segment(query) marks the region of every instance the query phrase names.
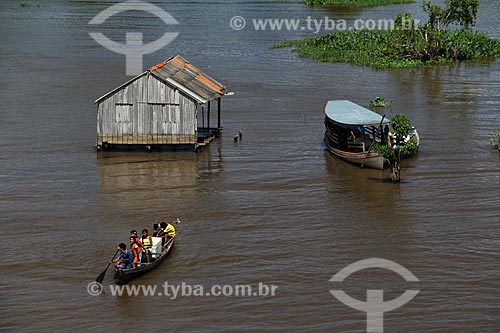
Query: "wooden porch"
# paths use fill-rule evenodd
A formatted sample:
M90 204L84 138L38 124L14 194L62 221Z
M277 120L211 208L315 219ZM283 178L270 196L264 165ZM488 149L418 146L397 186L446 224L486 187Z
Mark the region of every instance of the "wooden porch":
M197 148L205 146L211 142L221 134L222 128L218 128L212 127L210 128L198 128L197 135L197 142L196 146Z

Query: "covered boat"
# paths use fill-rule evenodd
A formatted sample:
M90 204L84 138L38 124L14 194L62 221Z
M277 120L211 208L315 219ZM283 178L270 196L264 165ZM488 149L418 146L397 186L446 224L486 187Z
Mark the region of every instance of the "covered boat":
M160 251L156 254L153 254L153 260L149 263L142 263L138 264L138 267L134 268L125 269L117 268L114 277L115 283L119 284L123 284L129 281L145 274L153 270L159 266L166 258L170 252L174 244L175 236L169 240L162 246Z
M333 100L328 102L325 108L325 129L324 141L328 150L333 154L349 162L363 166L379 169L383 169L386 162L385 158L370 149L373 142L377 142L381 144L387 144L390 120L372 111L347 100Z

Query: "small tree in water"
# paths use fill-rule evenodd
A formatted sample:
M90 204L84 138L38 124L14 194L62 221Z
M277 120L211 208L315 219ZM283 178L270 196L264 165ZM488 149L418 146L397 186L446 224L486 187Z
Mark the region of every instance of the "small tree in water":
M456 24L460 25L461 28L468 29L474 26L476 21L478 8L479 8L479 0L445 0L446 8L441 7L433 4L429 1L424 1L424 11L429 14L429 19L427 26L433 29L441 30L441 28L446 29L449 25Z
M422 27L414 20L409 13L396 16L394 37L395 36L397 40L396 44L402 46L400 57L422 61L424 64L430 61L439 63L448 60L464 60L483 56L480 52L494 49L494 45L482 46L475 44L475 41L479 41L478 36L471 32L471 28L475 25L479 6L479 0L446 0L444 8L434 4L428 0L423 1L423 9L429 16L427 23ZM460 29L451 30L451 26L459 26Z
M500 150L500 129L499 129L494 133L490 133L489 139L490 137L490 142L493 148Z
M418 148L417 142L413 139L407 140L411 127L410 121L404 114L400 113L391 119L391 125L394 132L393 135L393 146L376 144L374 146L374 150L389 161L391 168L391 177L394 182L400 182L400 164L402 157L409 157L413 155L417 152Z
M391 177L394 182L400 182L400 164L401 158L402 148L405 144L405 139L408 134L411 127L410 121L408 119L404 114L401 113L392 118L391 122L394 132L394 159L389 161L391 164Z

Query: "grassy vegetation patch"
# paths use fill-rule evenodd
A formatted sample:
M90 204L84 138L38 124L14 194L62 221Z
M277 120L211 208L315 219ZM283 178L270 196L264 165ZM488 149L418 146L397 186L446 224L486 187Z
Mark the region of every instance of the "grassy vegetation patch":
M500 41L489 38L472 30L475 23L479 4L479 0L445 0L446 8L432 4L429 0L423 3L424 11L429 14L429 21L422 26L407 13L396 16L393 29L387 30L354 30L336 31L324 36L303 40L287 41L274 45L275 48L284 47L294 47L294 51L300 56L323 62L335 62L350 63L362 66L368 66L378 69L424 67L422 66L449 64L459 61L500 57Z
M419 30L406 31L390 30L376 30L340 31L331 33L327 35L304 40L286 41L276 45L273 47L295 47L294 51L300 56L323 62L342 63L350 63L362 66L369 66L377 69L400 68L410 68L450 63L458 61L500 56L500 41L490 39L482 35L461 29L452 31L442 30L430 36Z
M303 0L306 4L311 6L316 5L334 5L354 7L359 7L378 6L394 4L411 3L416 2L413 0Z

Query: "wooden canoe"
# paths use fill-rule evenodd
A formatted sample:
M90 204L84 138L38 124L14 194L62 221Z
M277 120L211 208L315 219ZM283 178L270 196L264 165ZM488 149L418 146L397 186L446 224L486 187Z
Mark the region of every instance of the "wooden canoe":
M116 284L123 284L131 280L141 276L155 269L166 259L172 248L174 244L175 237L173 237L164 245L162 251L156 259L150 263L141 263L139 267L127 269L116 268L114 279Z

